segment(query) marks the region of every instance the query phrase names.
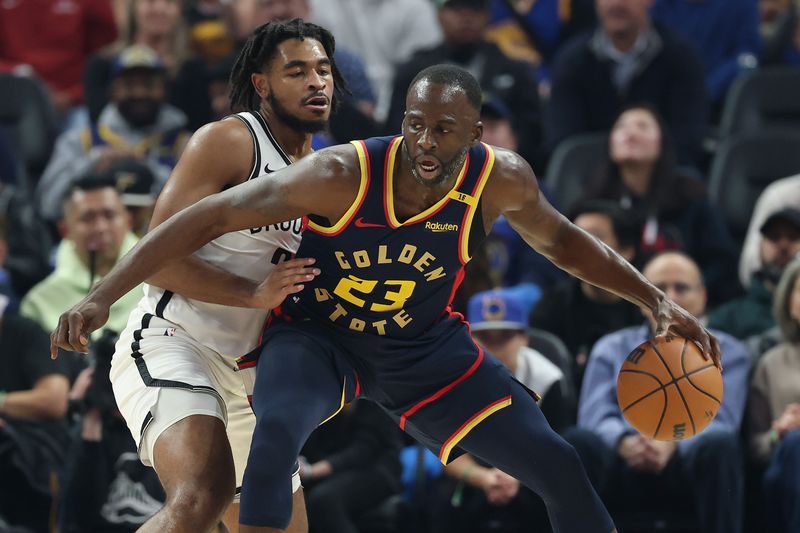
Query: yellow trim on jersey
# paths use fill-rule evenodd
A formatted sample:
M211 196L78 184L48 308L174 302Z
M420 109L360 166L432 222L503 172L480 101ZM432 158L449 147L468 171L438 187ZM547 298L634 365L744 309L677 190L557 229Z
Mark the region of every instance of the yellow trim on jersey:
M315 223L309 219L307 225L315 231L324 234L335 234L341 231L351 219L361 204L366 194L369 177L369 169L367 163L367 157L364 149L364 145L359 141L351 141L351 144L355 147L358 157L360 169L360 185L357 195L349 208L336 224L331 227L326 227Z
M394 209L393 186L394 166L397 152L403 141L403 137L397 137L392 143L388 157L389 158L386 171L389 176L385 176L386 182L386 203L388 219L389 223L394 227L399 227L404 225L413 223L426 218L436 211L445 203L450 199L450 193L446 195L433 205L425 210L402 223L398 221ZM453 186L450 192L455 192L465 178L468 159L465 157L465 161Z
M477 186L474 197L474 203L471 203L468 209L466 220L462 229L461 238L461 255L462 259L465 263L470 260L469 249L469 239L472 222L478 206L478 199L480 198L484 188L492 171L495 159L495 155L494 151L490 145L483 143L487 153L485 165L482 175L478 177Z
M470 195L456 190L451 190L447 196L451 199L472 206L477 206L478 201L476 197Z
M343 381L341 398L339 407L335 412L321 422L320 422L319 426L324 424L336 416L343 408L345 404L346 379L346 378L346 376Z
M509 397L503 401L496 403L492 405L473 419L448 440L443 447L440 453L439 460L445 465L448 463L449 457L453 449L458 445L460 441L464 439L473 429L487 418L498 411L511 405L513 399Z

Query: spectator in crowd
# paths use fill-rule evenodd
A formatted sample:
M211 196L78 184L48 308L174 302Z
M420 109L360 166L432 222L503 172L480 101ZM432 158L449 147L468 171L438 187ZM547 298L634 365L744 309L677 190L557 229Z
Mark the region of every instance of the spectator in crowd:
M752 457L760 464L768 464L764 479L764 495L767 508L764 514L771 532L782 533L800 531L800 261L796 260L787 267L776 291L773 311L783 336L783 342L763 355L757 364L751 384L748 412L749 428L748 440Z
M389 497L400 492L400 464L401 432L377 405L370 402L358 401L345 407L331 418L321 424L304 445L300 462L300 474L305 493L310 533L358 533L357 522L360 516L376 507Z
M721 302L736 294L737 287L734 267L737 250L729 231L718 211L710 205L704 185L700 180L681 174L677 169L672 139L657 111L649 105L634 105L624 110L614 122L609 141L609 160L606 168L588 188L586 199L602 199L618 202L628 217L635 221L641 235L634 262L642 266L653 254L666 250L677 249L685 252L700 264L712 303Z
M52 247L52 239L49 229L37 214L27 192L19 187L7 185L0 185L0 216L5 222L6 229L4 238L7 248L4 266L11 292L19 296L24 295L29 289L48 275L51 271L50 258ZM18 302L12 297L11 307L16 308Z
M155 179L149 168L144 164L134 159L128 159L115 164L100 176L100 180L107 180L115 184L121 200L127 211L131 225L131 229L138 239L148 232L157 196L153 190Z
M177 0L131 0L127 2L125 19L119 40L112 45L100 51L89 59L83 78L86 92L86 99L91 121L96 122L109 100L115 59L124 49L135 45L147 47L155 51L168 74L167 79L173 80L188 57L188 40L185 26L181 12L181 2Z
M796 0L759 0L760 22L761 20L760 30L763 41L763 49L761 59L762 64L767 65L783 64L800 66L800 24L798 24L798 14L800 6Z
M595 26L596 22L593 0L542 0L534 2L523 1L491 0L491 21L486 33L487 40L496 44L508 57L530 63L537 68L539 81L549 80L549 66L560 44L572 37Z
M574 278L570 278L548 289L537 303L530 315L529 322L531 326L551 332L562 340L573 356L576 391L579 390L590 351L597 340L606 334L641 322L641 314L637 308L615 295ZM592 201L578 206L572 213L572 221L579 227L599 239L629 261L633 258L638 237L637 229L627 221L621 209L612 202Z
M759 32L759 18L756 0L656 0L651 12L653 19L668 26L693 43L702 56L706 72L706 87L710 100L720 108L728 89L735 78L741 73L755 68L758 64L758 58L761 51L761 38Z
M719 339L724 369L723 378L725 393L718 415L703 432L693 438L679 442L656 441L638 434L624 419L616 398L617 375L627 355L654 334L652 318L648 316L649 324L620 330L601 338L592 350L584 379L579 405L578 422L579 430L568 438L575 446L589 472L595 472L601 493L610 510L680 510L683 502L693 509L699 518L699 529L706 533L741 533L744 480L738 436L745 405L750 358L742 344L724 333L712 331ZM698 265L690 257L678 252L666 252L650 260L643 271L645 277L691 314L701 318L705 314L706 292Z
M741 339L762 333L775 325L771 311L775 289L785 268L800 251L800 209L787 208L770 215L760 228L762 236L760 248L761 268L753 274L747 293L743 296L727 303L713 311L709 316L709 326L719 329Z
M64 200L64 220L58 225L63 237L56 254L56 267L54 272L30 291L22 300L21 313L34 320L47 331L53 331L57 325L60 310L73 305L84 297L95 282L109 272L116 262L135 245L137 239L130 231L130 220L113 182L90 175L75 183ZM112 307L107 327L115 331L122 331L127 323L128 316L141 297L141 289L134 289Z
M359 53L364 61L368 77L376 98L374 119L382 124L388 115L394 75L399 66L409 60L414 52L437 45L442 39L441 30L436 21L435 9L430 0L407 0L400 2L393 0L310 0L312 21L328 29L336 38L337 48L342 47ZM399 122L388 125L395 127Z
M438 18L444 37L444 42L432 48L420 50L406 63L398 67L394 80L390 109L386 124L393 133L402 121L405 108L405 96L412 79L423 69L439 63L453 63L470 71L480 83L481 87L514 111L511 121L517 138L518 152L531 163L538 162L541 135L540 108L536 81L529 66L522 62L510 59L494 44L487 41L483 37L490 19L489 0L447 0L440 3Z
M550 151L562 140L580 133L610 130L623 107L646 101L664 117L670 133L677 141L677 155L681 164L693 165L698 159L706 126L706 100L703 65L697 51L687 42L666 27L651 21L648 12L652 0L595 0L600 25L594 31L577 37L566 44L555 60L553 69L552 92L545 119L545 127Z
M85 129L66 132L57 141L54 153L37 187L37 193L40 211L46 219L53 221L59 219L61 200L73 182L93 168L102 171L122 159L134 157L146 161L156 178L156 189L160 189L166 181L188 138L188 134L184 129L187 120L183 113L165 102L166 94L165 67L153 50L138 45L124 49L117 58L113 67L112 102L105 107L97 123Z
M564 278L563 272L542 256L530 248L511 227L502 215L495 223L483 246L487 257L493 286L521 286L522 291L527 286L535 300L542 294L540 289ZM484 128L482 141L490 145L516 151L518 150L518 141L513 124L513 113L501 99L490 93L485 93L480 115ZM545 194L550 199L543 183L539 183Z
M69 439L64 419L68 403L69 381L67 377L66 360L51 361L48 353L49 338L40 326L29 319L0 310L0 522L38 532L48 530L51 504L51 483L62 463ZM5 248L4 236L0 233L0 249Z
M0 11L0 71L9 71L43 80L49 91L51 103L66 121L65 126L69 126L72 121L77 121L76 117L68 117L67 113L78 109L83 101L82 75L89 55L116 39L117 30L110 2L106 0L44 0L39 2L17 1L4 2Z
M772 182L763 190L755 204L748 227L739 262L739 275L740 281L744 287L749 287L754 272L761 268L760 249L760 244L762 237L760 229L764 222L771 214L788 207L800 209L800 174Z
M543 503L537 495L511 476L469 455L463 455L444 467L446 477L439 488L433 528L435 533L482 533L492 531L530 531L536 526L547 524L547 514ZM467 316L473 336L477 343L504 364L521 383L541 396L539 404L550 425L557 430L563 429L568 423L570 405L564 394L564 373L543 355L528 346L526 314L523 304L511 290L504 289L478 293L470 298Z
M165 497L162 487L154 470L143 465L139 460L135 443L131 438L124 420L119 413L114 398L109 375L117 334L107 329L92 347L93 370L87 390L82 398L83 412L78 439L70 450L61 491L62 507L61 531L65 533L106 532L121 533L132 533L162 507Z

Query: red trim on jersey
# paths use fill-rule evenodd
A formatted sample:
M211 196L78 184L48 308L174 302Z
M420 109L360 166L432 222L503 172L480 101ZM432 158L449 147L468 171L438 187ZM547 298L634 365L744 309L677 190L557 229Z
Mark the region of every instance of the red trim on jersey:
M468 217L473 206L468 206L464 213L459 231L458 252L459 261L464 265L465 265L469 262L463 257L461 244L464 238L463 232L465 231ZM487 151L481 170L478 174L474 187L471 194L474 197L485 178L484 175L489 159L489 155ZM467 242L467 246L469 246L469 234L466 235ZM477 213L477 203L474 208L477 216L481 213ZM469 231L471 232L472 226L470 225ZM479 203L479 198L475 200Z
M449 309L453 301L457 291L463 281L465 277L465 268L463 265L456 274L454 278L453 285L446 307Z
M356 385L354 395L355 393L354 399L361 395L361 385L360 380L358 374L355 374L356 381Z
M456 386L467 379L477 370L484 358L484 350L478 346L478 355L473 363L465 373L455 380L432 395L416 404L405 412L400 418L399 426L404 431L407 419L423 407L437 400Z
M364 192L358 200L358 203L349 218L343 222L342 226L338 231L331 233L327 233L315 230L313 226L309 225L308 224L307 229L319 235L327 237L333 237L338 235L348 228L353 220L360 210L365 200L369 193L369 189L371 180L371 167L369 155L365 142L363 140L355 141L360 143L365 155L365 179L366 183L364 188ZM361 191L360 182L357 194ZM340 220L337 225L342 222Z
M383 182L383 202L385 219L386 219L388 227L395 229L399 226L394 226L389 215L388 198L388 191L390 186L388 174L388 170L390 159L390 153L395 142L400 142L397 137L388 144L384 157Z

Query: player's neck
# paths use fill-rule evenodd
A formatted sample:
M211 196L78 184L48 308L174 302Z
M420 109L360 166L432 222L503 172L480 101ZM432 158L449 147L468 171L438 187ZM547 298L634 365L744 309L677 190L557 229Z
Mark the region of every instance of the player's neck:
M290 126L281 120L273 113L262 106L260 112L266 121L273 136L284 152L293 160L297 160L312 152L312 134L304 132Z

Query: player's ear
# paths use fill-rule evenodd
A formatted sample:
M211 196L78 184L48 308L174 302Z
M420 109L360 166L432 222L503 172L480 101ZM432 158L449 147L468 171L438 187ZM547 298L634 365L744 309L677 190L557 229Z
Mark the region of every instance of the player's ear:
M269 93L268 89L267 76L261 73L252 73L251 76L251 82L260 98L265 98Z
M477 121L473 126L472 131L472 138L470 144L473 146L480 142L483 134L483 125L481 121Z

